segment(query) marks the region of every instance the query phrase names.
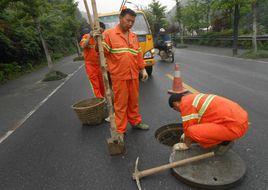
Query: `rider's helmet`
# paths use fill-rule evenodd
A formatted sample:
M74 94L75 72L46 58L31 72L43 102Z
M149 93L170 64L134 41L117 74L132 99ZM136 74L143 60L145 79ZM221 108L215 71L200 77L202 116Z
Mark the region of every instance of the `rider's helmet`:
M165 31L165 29L164 28L160 28L159 32L162 33L166 32Z

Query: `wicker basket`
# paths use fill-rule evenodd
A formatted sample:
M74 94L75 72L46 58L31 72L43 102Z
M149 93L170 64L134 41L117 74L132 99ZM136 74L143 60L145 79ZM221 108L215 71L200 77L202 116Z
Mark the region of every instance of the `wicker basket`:
M84 100L83 100L73 105L72 106L72 107L76 113L82 124L89 125L97 125L102 123L107 114L106 107L105 99L103 98L92 98Z

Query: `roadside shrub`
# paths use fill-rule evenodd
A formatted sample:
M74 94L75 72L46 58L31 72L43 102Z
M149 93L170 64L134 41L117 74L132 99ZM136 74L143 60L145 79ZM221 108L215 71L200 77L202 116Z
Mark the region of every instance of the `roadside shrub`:
M268 50L268 42L266 41L260 41L262 42L258 42L258 49L264 50Z
M61 53L57 53L59 52L52 54L52 59L57 60L63 57L63 54Z
M74 58L73 61L83 61L84 59L84 57L82 56L78 56Z
M17 75L17 74L21 72L21 66L17 65L19 64L15 62L9 64L5 64L1 63L0 65L0 69L1 75L0 77L2 82L8 80L15 78Z
M241 55L240 57L245 58L251 59L255 59L268 58L268 51L264 50L260 50L256 52L258 53L254 53L251 49L250 51L248 51Z
M2 71L0 71L0 83L3 83L5 81L4 72Z

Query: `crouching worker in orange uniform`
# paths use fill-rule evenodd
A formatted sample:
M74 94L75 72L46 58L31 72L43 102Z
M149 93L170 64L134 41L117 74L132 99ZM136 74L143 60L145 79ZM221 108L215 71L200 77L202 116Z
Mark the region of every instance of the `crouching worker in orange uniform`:
M99 55L97 51L96 53L95 46L96 48L96 43L92 35L89 33L90 34L85 34L82 38L80 45L83 49L85 64L86 73L87 73L90 82L93 89L92 89L96 98L101 98L105 96L105 90L103 82L102 74L99 61ZM104 23L100 22L101 32L105 31L105 27Z
M243 136L247 131L248 127L248 116L247 112L236 103L226 98L210 94L187 94L175 94L171 95L169 99L169 103L170 107L177 111L181 113L183 124L183 129L184 133L181 139L181 143L178 143L173 146L173 150L185 150L189 149L192 141L196 142L204 148L208 148L213 147L216 145L228 146L232 145L234 140L239 138Z
M129 122L132 126L134 128L147 130L150 127L142 122L142 118L139 112L139 72L141 71L142 76L142 80L146 80L149 77L145 69L145 63L143 59L141 49L136 34L130 31L135 21L136 13L130 9L125 9L121 11L119 19L119 24L114 28L105 31L103 44L109 72L112 82L112 87L114 95L114 99L115 121L117 129L118 134L123 136L127 129L127 123Z

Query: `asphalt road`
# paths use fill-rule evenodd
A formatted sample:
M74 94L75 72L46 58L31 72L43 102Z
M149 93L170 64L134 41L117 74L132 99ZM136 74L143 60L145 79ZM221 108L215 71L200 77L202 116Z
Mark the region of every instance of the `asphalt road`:
M80 69L32 115L26 122L4 141L0 145L0 190L35 190L39 189L50 190L68 189L72 190L97 189L118 189L126 190L137 189L135 182L131 178L136 157L140 157L140 169L145 169L167 163L170 155L170 148L158 143L155 139L154 134L157 129L166 124L179 121L179 115L168 107L167 102L168 98L167 91L171 86L172 82L166 74L172 74L174 65L166 62L157 62L153 72L153 76L145 83L140 83L140 104L144 122L148 123L152 128L148 131L137 131L129 128L126 137L126 154L122 156L110 157L107 150L105 139L109 137L109 125L105 123L99 126L89 127L82 127L78 119L70 106L79 100L90 97L89 86L84 70ZM241 184L234 188L240 190L259 190L268 189L268 150L266 146L268 113L268 63L245 60L197 52L184 49L176 50L176 61L180 63L184 82L201 92L218 94L234 100L241 104L249 113L251 126L246 136L237 142L233 149L243 158L248 167L246 177ZM169 189L185 190L193 189L176 180L168 171L162 173L145 178L141 180L142 187L147 190L156 189L162 190Z

